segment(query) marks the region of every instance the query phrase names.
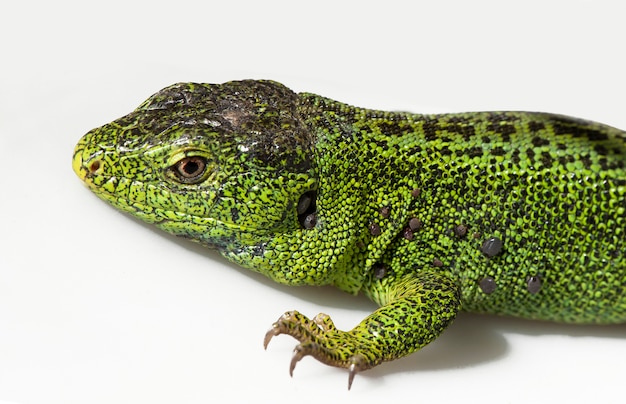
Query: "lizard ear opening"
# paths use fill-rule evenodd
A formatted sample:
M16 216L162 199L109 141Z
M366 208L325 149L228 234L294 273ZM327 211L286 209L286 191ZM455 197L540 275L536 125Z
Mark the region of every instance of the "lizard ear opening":
M317 221L316 204L316 191L312 190L302 194L298 202L297 208L298 220L302 227L306 229L310 229L315 227Z

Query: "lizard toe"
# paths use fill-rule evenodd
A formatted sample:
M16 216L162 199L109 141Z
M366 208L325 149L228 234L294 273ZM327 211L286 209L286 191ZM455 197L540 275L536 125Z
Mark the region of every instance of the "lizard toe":
M328 315L324 313L319 313L311 320L324 331L326 332L331 331L337 331L337 329L329 315Z

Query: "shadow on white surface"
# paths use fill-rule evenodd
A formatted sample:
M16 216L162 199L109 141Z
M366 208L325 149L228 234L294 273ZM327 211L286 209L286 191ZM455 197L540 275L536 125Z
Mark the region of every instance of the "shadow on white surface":
M581 338L626 339L626 324L614 325L573 325L462 312L451 326L435 341L415 354L399 360L387 363L359 375L373 380L383 375L410 372L427 372L476 366L505 358L513 350L506 336L517 335L534 337L547 336L556 336ZM231 263L214 251L195 243L163 233L152 226L132 218L137 223L153 232L174 242L190 252L201 255L206 259L219 261L230 269L241 273L259 283L260 288L268 287L282 294L295 296L299 299L320 307L320 311L328 311L331 315L333 309L368 313L376 309L376 305L363 296L351 296L333 287L314 287L310 286L294 287L278 284L262 275L255 273ZM311 316L316 313L306 313ZM359 317L355 322L361 321Z

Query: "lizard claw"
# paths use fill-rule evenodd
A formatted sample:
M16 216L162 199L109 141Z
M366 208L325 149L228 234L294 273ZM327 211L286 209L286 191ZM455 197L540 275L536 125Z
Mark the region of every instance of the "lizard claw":
M293 377L293 372L295 368L297 363L305 356L308 354L304 351L304 350L301 345L297 345L295 349L291 360L290 365L289 371L290 377Z
M350 359L349 371L348 386L348 390L350 390L355 377L358 372L367 368L366 364L366 360L364 356L360 354L357 354Z
M272 328L269 329L265 335L263 344L264 346L265 351L266 350L270 342L274 336L280 335L280 331L276 324L273 324Z
M348 388L348 390L350 390L355 376L357 372L355 364L351 364L349 368Z
M264 340L264 349L266 349L273 337L287 332L286 324L288 324L290 320L292 322L292 318L296 312L291 311L285 313L275 322L272 325L265 335Z

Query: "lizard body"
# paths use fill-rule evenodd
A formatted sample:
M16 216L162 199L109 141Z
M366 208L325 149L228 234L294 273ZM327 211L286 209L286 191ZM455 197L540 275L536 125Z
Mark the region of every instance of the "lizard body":
M356 108L312 94L297 94L276 82L247 80L217 85L182 83L160 90L130 114L85 135L75 148L72 168L99 198L168 232L203 243L238 264L264 274L278 282L293 285L333 285L350 293L364 293L381 307L350 331L338 331L326 314L310 319L297 312L286 312L269 330L264 345L277 334L290 334L299 340L290 369L305 355L311 355L324 363L350 369L350 383L357 372L416 351L436 338L461 310L573 323L626 323L626 133L608 126L558 115L521 112L489 112L431 115L386 112Z

